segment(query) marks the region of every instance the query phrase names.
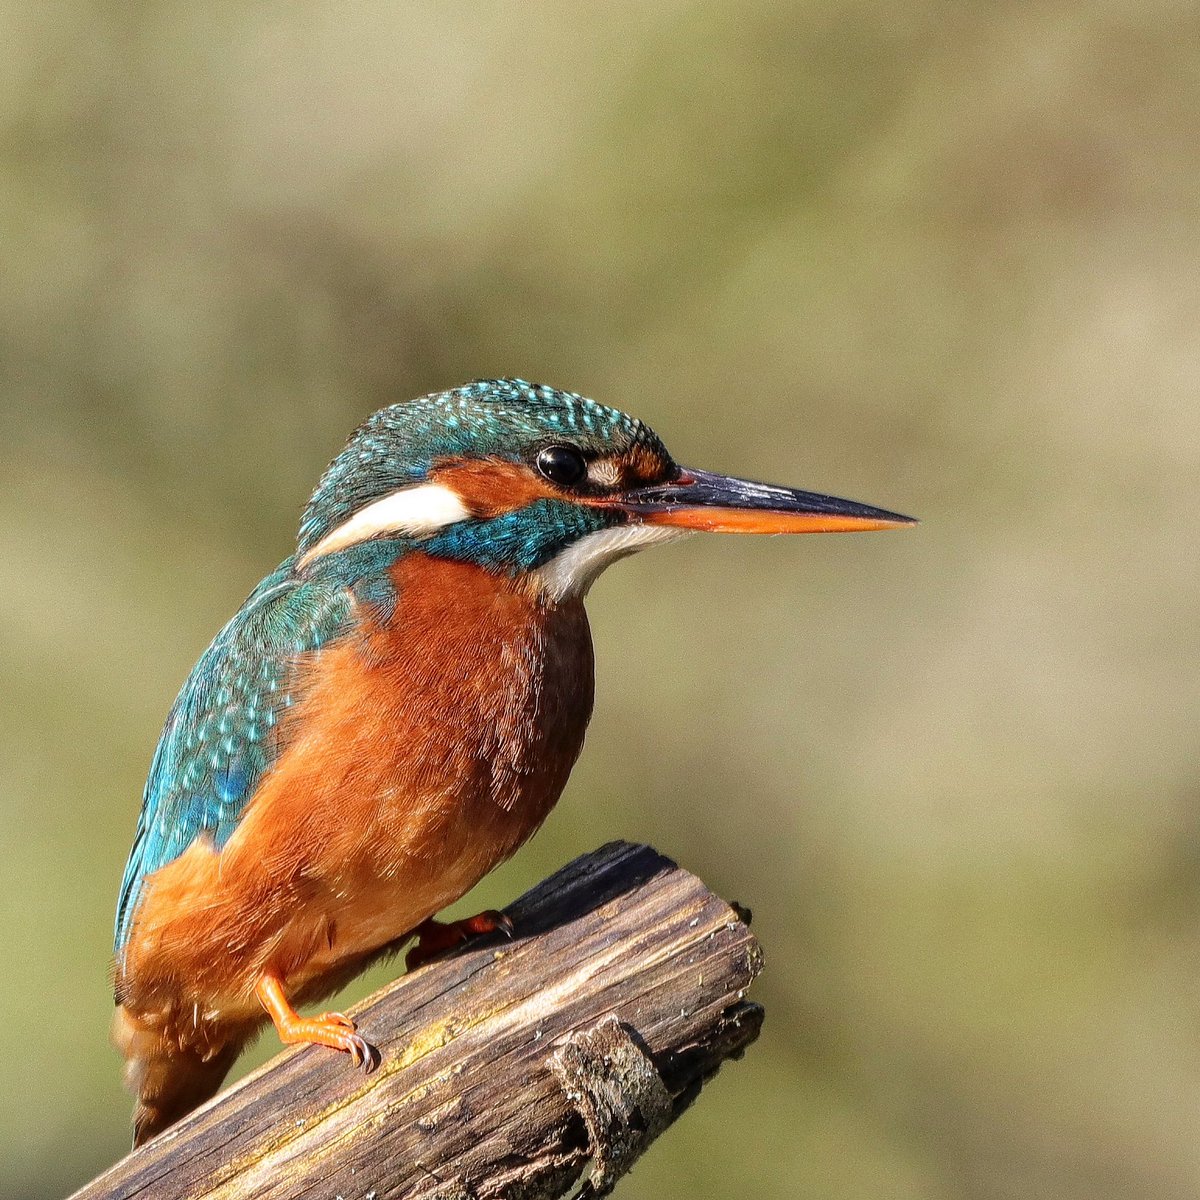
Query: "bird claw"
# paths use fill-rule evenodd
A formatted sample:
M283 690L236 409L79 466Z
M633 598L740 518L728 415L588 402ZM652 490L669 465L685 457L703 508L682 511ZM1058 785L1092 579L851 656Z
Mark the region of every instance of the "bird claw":
M281 1038L287 1043L306 1043L320 1045L349 1054L354 1067L363 1069L368 1075L380 1065L381 1055L377 1048L356 1032L356 1023L343 1013L330 1012L311 1018L300 1018L280 1029Z
M444 951L458 946L469 939L499 932L509 941L515 936L515 927L510 917L497 910L486 910L473 916L457 921L445 923L430 919L425 921L413 931L418 941L407 952L405 960L407 969L411 971Z
M342 1050L350 1055L352 1065L356 1068L361 1068L364 1074L370 1075L380 1064L381 1058L379 1050L356 1032L357 1027L355 1021L344 1014L339 1012L324 1013L318 1020L331 1032L331 1040L337 1043L332 1048Z
M363 1070L364 1075L369 1075L379 1066L381 1059L379 1050L360 1035L351 1033L346 1040L347 1044L346 1048L351 1057L352 1065Z
M510 916L498 910L485 910L472 917L451 924L450 928L460 927L466 935L483 935L500 931L509 941L515 936L515 928Z
M356 1022L342 1012L327 1012L314 1017L303 1017L297 1014L287 999L280 979L274 974L264 973L256 983L255 992L274 1024L281 1040L286 1044L311 1044L323 1046L349 1054L355 1067L362 1067L369 1075L380 1063L380 1052L356 1032Z

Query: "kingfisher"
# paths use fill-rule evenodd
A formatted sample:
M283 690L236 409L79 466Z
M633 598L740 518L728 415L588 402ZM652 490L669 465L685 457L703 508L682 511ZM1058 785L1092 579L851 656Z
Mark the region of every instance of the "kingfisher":
M283 1042L329 1046L369 1072L379 1054L343 1013L298 1014L335 992L371 962L411 942L409 968L472 935L513 929L494 911L449 924L434 919L530 837L554 807L582 746L593 703L593 652L583 599L606 566L643 548L701 531L768 534L875 530L914 523L907 517L856 502L679 466L650 427L621 411L544 385L498 378L387 406L364 421L326 471L303 512L295 551L262 581L203 653L170 710L150 768L116 911L113 1032L135 1100L134 1145L140 1145L215 1093L242 1048L270 1021Z

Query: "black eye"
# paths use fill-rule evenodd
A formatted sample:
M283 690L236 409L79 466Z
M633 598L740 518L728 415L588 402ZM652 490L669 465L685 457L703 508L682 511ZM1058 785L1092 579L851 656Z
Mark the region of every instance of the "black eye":
M580 482L586 474L586 463L582 455L573 447L561 445L545 447L537 455L536 466L540 473L551 482L563 487L569 487Z

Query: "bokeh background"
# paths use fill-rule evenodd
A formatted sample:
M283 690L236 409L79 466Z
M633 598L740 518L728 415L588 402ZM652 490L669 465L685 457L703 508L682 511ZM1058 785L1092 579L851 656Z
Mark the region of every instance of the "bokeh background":
M616 836L650 841L753 910L769 965L755 992L769 1014L762 1039L651 1152L620 1192L625 1198L1183 1199L1200 1188L1200 671L1200 509L1200 23L1191 4L1157 0L990 4L961 0L518 3L203 3L7 0L0 14L0 908L0 1192L29 1200L64 1195L125 1150L129 1108L106 1037L111 910L153 745L173 693L212 634L289 547L306 494L352 427L376 406L477 377L513 373L623 405L655 425L682 461L845 494L923 516L918 531L856 538L698 539L621 564L592 593L599 700L587 750L561 806L535 841L471 897L472 908L506 901L575 854Z

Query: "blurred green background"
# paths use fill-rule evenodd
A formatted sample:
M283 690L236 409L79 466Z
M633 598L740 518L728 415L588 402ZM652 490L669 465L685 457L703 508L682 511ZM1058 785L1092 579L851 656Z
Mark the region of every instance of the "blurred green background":
M613 837L648 840L754 911L768 966L755 993L769 1013L762 1039L647 1156L620 1194L640 1198L1185 1198L1200 1188L1200 867L1197 490L1200 479L1200 24L1193 5L1159 0L986 4L963 0L533 3L121 3L7 0L0 19L0 910L9 944L0 985L0 1192L30 1200L63 1195L124 1152L129 1106L107 1038L110 916L148 762L169 701L209 637L289 547L306 494L353 426L376 406L488 374L520 374L628 408L654 425L682 461L853 496L925 518L918 531L856 538L698 539L621 564L593 592L599 699L587 750L563 801L539 837L471 897L471 908L506 901L567 859Z

